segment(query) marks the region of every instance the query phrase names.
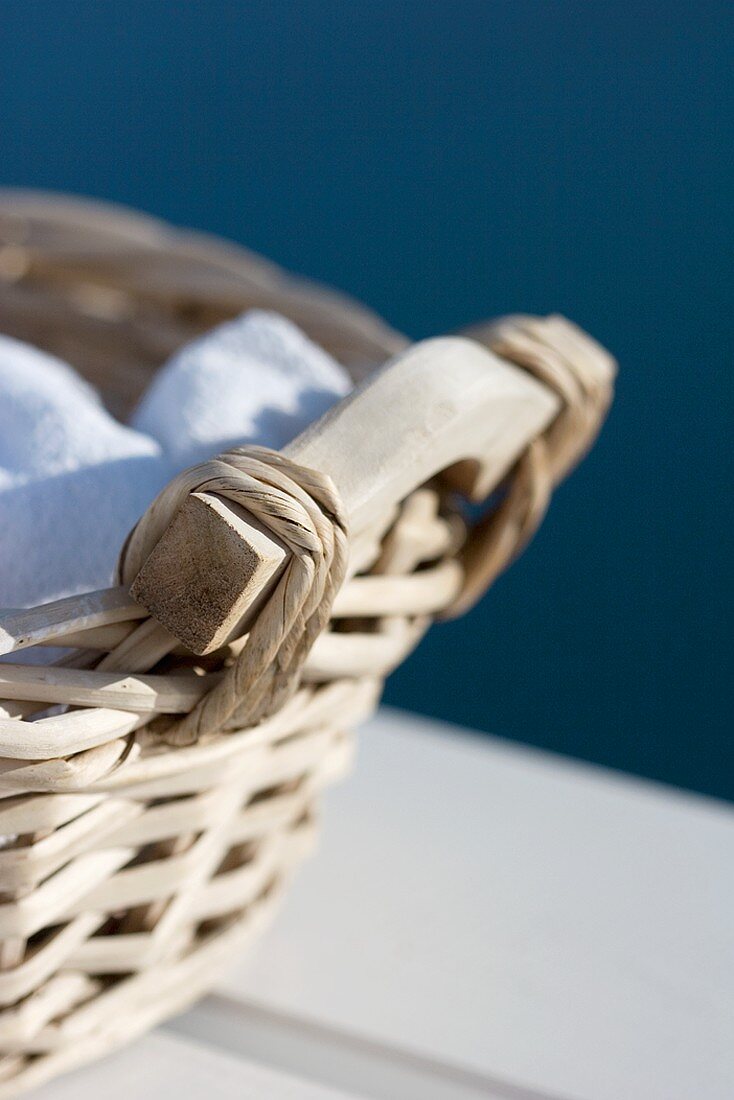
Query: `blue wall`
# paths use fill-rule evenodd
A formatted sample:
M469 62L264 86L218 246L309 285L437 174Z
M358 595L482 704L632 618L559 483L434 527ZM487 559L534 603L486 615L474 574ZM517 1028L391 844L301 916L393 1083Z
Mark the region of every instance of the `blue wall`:
M616 407L595 453L557 497L539 540L467 620L437 628L388 686L388 701L623 769L725 796L734 795L731 741L731 248L732 4L720 3L427 2L196 3L5 0L1 5L0 183L60 189L114 199L241 240L290 267L342 287L373 305L397 326L419 337L504 311L565 311L612 348L622 364Z

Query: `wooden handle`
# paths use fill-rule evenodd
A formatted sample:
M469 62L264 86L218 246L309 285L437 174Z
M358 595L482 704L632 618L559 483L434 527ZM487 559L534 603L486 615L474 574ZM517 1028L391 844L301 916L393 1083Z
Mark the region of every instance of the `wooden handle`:
M459 337L441 337L418 343L374 374L366 383L320 419L286 448L286 454L300 464L328 473L336 485L349 516L351 530L354 535L434 475L451 467L455 486L476 501L484 499L510 467L523 447L546 427L559 409L558 397L527 374L471 340Z
M559 410L559 400L549 388L469 339L454 337L425 340L390 362L287 447L285 454L298 464L331 476L343 503L350 530L350 574L356 572L369 552L369 545L385 531L397 505L417 487L444 470L452 485L474 500L482 500L497 485L530 441L543 432ZM210 492L189 495L136 576L131 589L132 596L192 651L203 654L217 649L231 637L244 632L282 574L290 551L242 509Z

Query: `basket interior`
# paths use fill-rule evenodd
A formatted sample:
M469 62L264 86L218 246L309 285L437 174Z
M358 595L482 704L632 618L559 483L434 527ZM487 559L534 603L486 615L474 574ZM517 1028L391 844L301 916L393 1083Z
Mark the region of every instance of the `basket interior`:
M154 219L113 206L72 199L15 192L0 192L0 332L27 341L69 362L98 389L111 413L126 420L157 369L178 347L213 326L252 307L275 310L292 320L348 368L355 381L406 346L407 341L365 308L331 291L285 275L274 265L237 246L201 234L179 232Z

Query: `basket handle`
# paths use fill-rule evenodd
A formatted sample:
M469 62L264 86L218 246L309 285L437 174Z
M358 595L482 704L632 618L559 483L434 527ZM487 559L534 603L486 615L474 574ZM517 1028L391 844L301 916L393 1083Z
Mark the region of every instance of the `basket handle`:
M440 338L419 343L386 365L285 449L284 455L298 466L328 474L342 503L351 542L350 561L353 567L368 554L367 544L383 532L398 505L411 491L445 469L454 486L475 501L484 499L532 440L542 433L560 409L559 400L549 389L472 341L462 338ZM194 653L208 653L220 647L227 639L246 630L286 568L289 556L286 540L273 531L268 517L253 517L251 510L202 486L209 485L199 473L194 480L187 474L165 489L126 549L123 580L132 580L133 597ZM217 572L225 589L212 599L212 570Z
M615 363L605 352L562 318L509 318L477 333L484 344L460 336L426 340L394 359L279 454L259 448L239 448L180 476L160 495L132 533L121 558L121 578L137 601L193 652L206 654L250 630L248 644L224 679L181 723L176 736L185 744L209 728L239 728L271 712L293 687L306 654L328 621L331 602L346 576L357 571L390 523L401 500L438 473L472 500L481 501L512 471L502 503L476 525L463 552L466 582L455 609L464 610L520 549L538 525L553 486L590 443L609 401Z

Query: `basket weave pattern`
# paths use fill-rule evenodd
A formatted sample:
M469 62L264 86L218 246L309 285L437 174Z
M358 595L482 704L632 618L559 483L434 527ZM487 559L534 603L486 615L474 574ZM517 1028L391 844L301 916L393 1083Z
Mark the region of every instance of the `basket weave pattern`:
M604 351L564 320L516 318L476 329L471 337L529 373L560 397L561 411L545 433L529 440L488 516L468 530L449 485L438 478L414 489L348 571L349 539L339 495L328 475L259 448L239 448L177 478L142 518L122 551L118 586L33 609L0 615L0 654L37 646L63 647L67 654L51 668L5 663L0 670L0 1077L0 1096L10 1095L113 1048L196 998L234 947L253 939L270 915L293 868L312 847L320 791L342 774L352 756L351 730L373 710L385 676L409 653L435 616L466 608L519 551L538 526L553 487L590 444L609 403L614 364ZM128 412L161 360L194 335L251 306L274 308L289 316L360 378L409 344L361 306L294 280L244 250L109 208L9 195L0 201L0 329L66 357L99 387L118 416ZM205 657L196 657L130 596L130 587L186 496L204 487L243 505L292 550L292 566L246 633Z

